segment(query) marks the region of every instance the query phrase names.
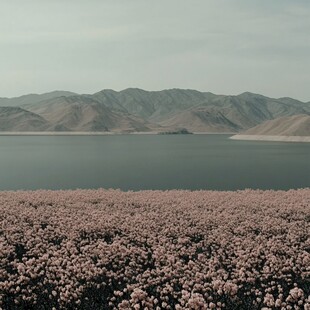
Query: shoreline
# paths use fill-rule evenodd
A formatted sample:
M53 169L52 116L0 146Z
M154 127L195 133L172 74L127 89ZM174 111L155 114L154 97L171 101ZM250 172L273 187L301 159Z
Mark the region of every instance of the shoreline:
M107 193L112 192L121 194L126 195L139 195L144 194L148 195L155 194L164 194L169 195L178 193L199 194L205 194L216 193L225 195L250 192L259 194L262 193L272 192L275 193L288 193L292 191L310 191L310 185L305 187L295 187L284 189L278 189L270 188L266 189L256 188L225 189L221 190L222 189L147 189L131 190L133 189L126 190L118 188L108 188L103 187L93 188L78 188L50 189L46 188L26 189L0 189L0 200L2 195L7 194L38 194L42 193L49 194L64 194L85 193L89 193L91 192L95 194L99 192Z
M100 136L121 135L137 135L141 134L146 135L155 135L159 133L155 132L134 132L130 133L122 132L0 132L0 136Z
M289 136L269 135L246 135L238 134L230 137L229 138L229 139L236 140L256 141L265 141L284 142L297 142L310 143L310 136Z
M158 131L146 132L76 132L70 131L66 132L15 132L11 131L13 132L0 132L0 136L95 136L116 135L158 135L162 133ZM224 135L230 134L234 134L236 133L226 132L194 132L191 134L200 135L209 135L216 134L214 135L226 134ZM181 134L174 134L177 135L183 135Z

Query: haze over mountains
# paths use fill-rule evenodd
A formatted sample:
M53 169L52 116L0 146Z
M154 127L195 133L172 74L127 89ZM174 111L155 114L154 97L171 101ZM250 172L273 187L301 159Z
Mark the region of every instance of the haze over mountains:
M193 132L240 132L256 126L266 121L296 115L310 115L310 102L306 103L290 98L283 98L275 99L247 92L236 96L217 95L207 92L200 92L195 90L179 89L172 89L160 91L147 91L140 89L130 88L122 91L104 90L92 95L81 95L70 92L57 91L40 95L27 95L16 98L0 98L0 131L87 131L120 132L145 132L173 130L179 128L184 128Z

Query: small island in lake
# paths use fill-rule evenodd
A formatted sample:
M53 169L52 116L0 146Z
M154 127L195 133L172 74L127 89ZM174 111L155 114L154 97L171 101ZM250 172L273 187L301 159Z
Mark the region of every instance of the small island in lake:
M193 134L193 133L189 131L185 128L180 129L171 131L160 132L159 134L162 135L171 135L186 134Z

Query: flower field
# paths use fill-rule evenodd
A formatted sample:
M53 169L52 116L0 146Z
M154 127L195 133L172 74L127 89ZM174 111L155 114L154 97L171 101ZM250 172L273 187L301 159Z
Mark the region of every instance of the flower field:
M310 189L284 191L271 191L249 190L230 192L204 191L156 191L124 192L116 190L36 191L0 192L0 309L305 309L310 310Z

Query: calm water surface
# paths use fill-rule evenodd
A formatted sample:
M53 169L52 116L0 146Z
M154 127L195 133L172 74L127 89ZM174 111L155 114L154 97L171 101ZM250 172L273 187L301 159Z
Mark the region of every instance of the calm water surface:
M229 190L248 188L273 189L282 189L310 187L310 143L258 142L228 140L229 135L117 135L115 136L0 136L0 190L33 189L117 188L125 190L158 189L206 189Z

